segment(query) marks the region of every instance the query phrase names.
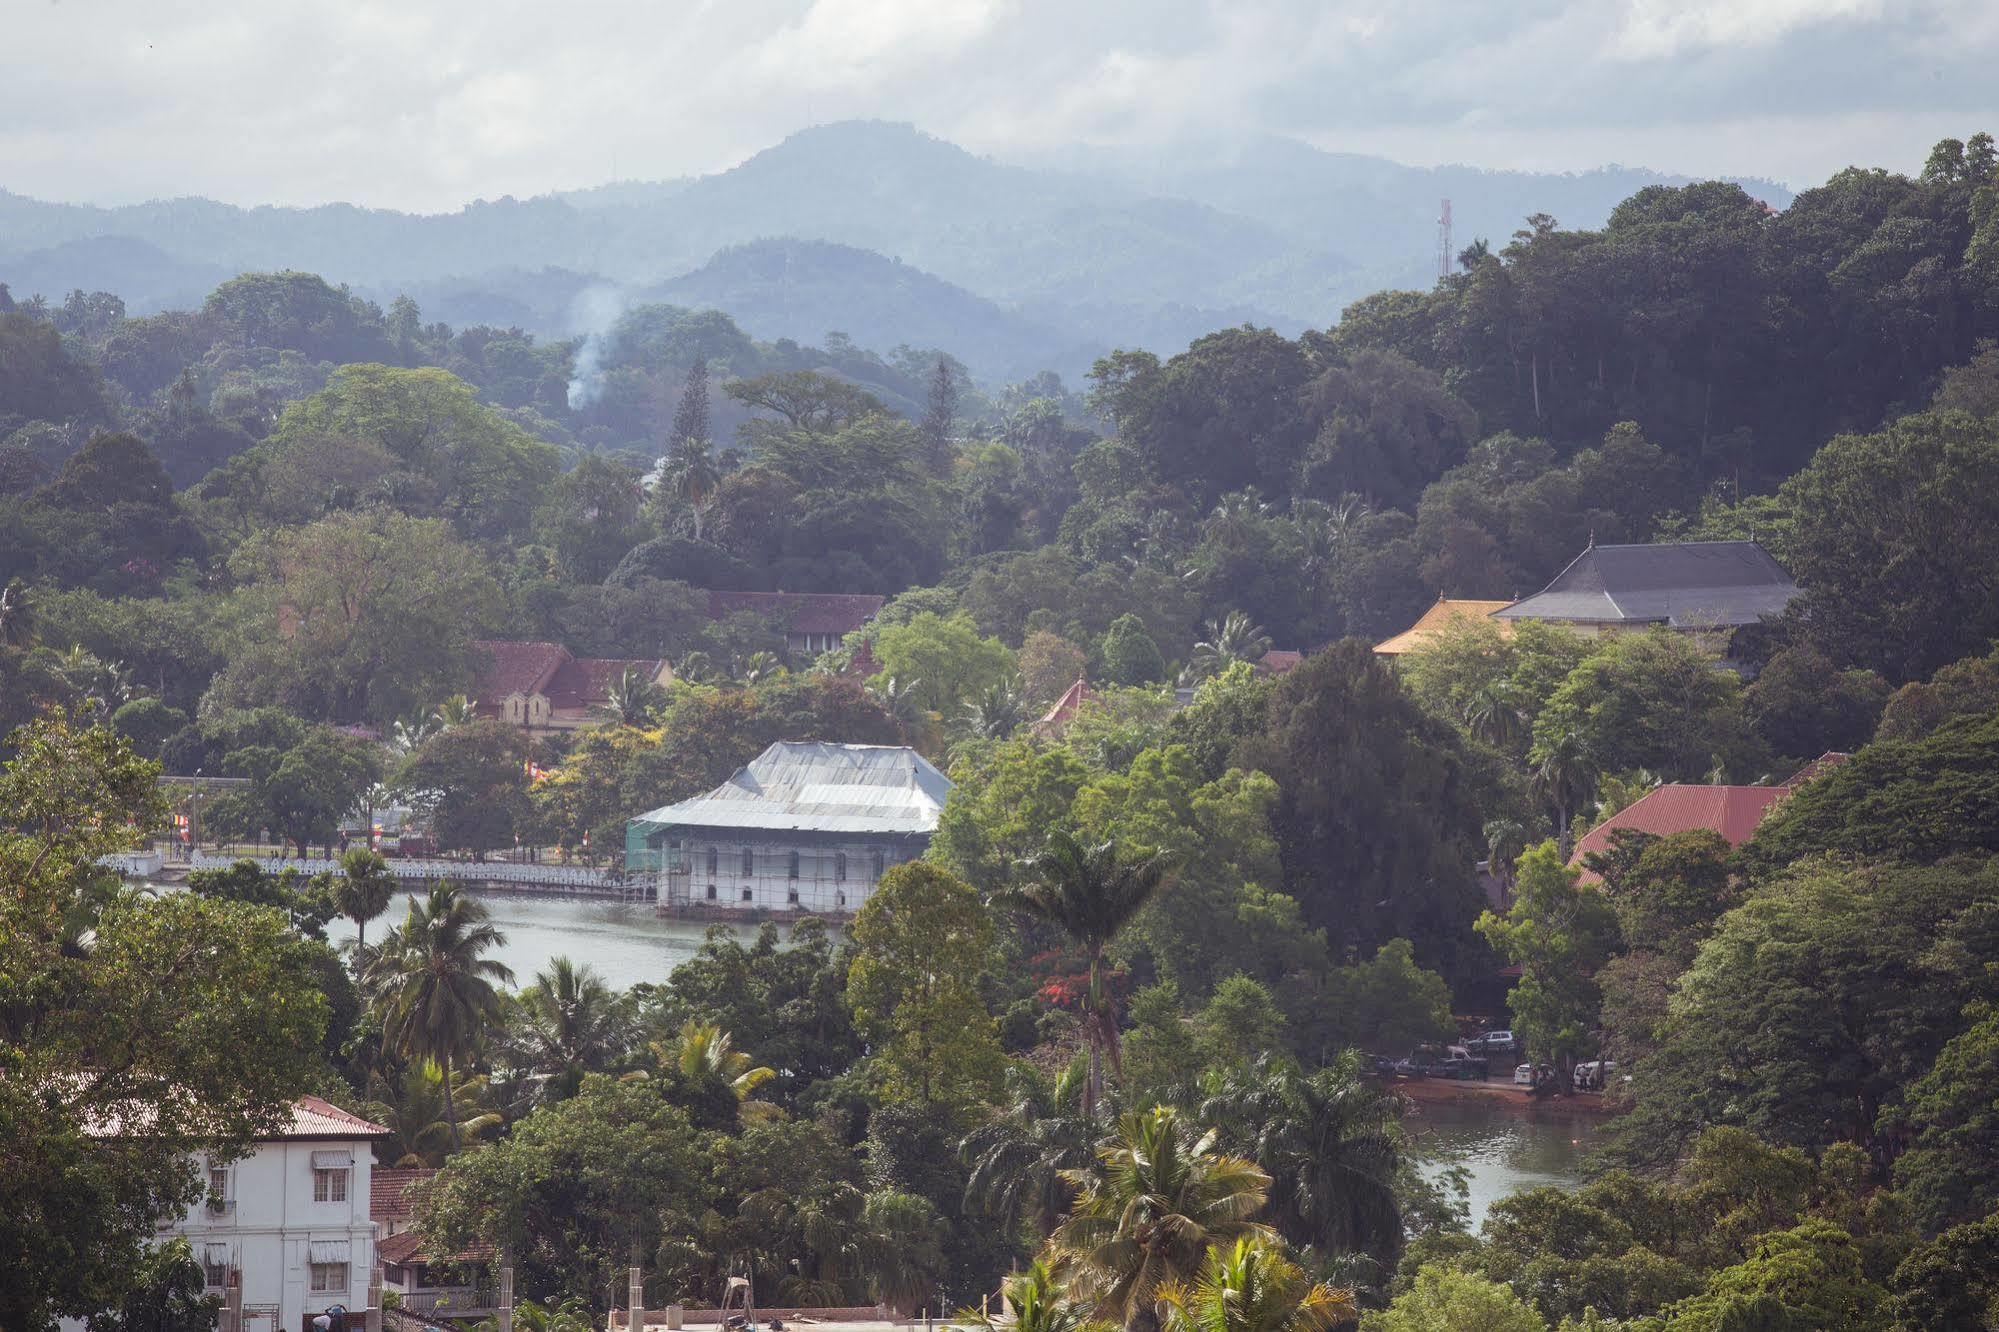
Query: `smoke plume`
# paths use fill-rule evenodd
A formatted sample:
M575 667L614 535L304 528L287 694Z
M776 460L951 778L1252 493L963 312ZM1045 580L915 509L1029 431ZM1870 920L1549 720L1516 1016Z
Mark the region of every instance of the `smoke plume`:
M571 303L570 328L582 334L573 354L573 372L566 391L570 409L578 409L594 402L601 392L603 381L602 360L607 350L608 333L625 308L624 296L618 288L600 285L583 289Z

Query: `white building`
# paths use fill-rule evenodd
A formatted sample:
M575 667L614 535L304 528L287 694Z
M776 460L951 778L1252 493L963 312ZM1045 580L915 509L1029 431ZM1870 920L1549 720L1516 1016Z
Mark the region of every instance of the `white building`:
M357 1313L365 1307L375 1256L375 1224L371 1217L373 1141L389 1131L315 1097L303 1097L294 1104L291 1124L275 1137L259 1140L250 1154L235 1162L203 1161L208 1196L162 1230L186 1236L213 1292L224 1290L232 1270L240 1273L244 1332L306 1332L310 1318L337 1304Z
M635 873L659 875L661 910L692 907L722 914L749 913L845 916L861 908L888 867L923 855L951 788L951 781L912 748L780 740L710 793L638 816L627 828L627 869Z

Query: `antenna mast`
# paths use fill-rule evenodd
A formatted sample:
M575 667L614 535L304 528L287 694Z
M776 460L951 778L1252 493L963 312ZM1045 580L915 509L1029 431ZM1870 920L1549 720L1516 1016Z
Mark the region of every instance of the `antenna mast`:
M1452 240L1452 215L1451 200L1443 198L1438 220L1437 249L1438 277L1441 281L1450 275L1453 263Z

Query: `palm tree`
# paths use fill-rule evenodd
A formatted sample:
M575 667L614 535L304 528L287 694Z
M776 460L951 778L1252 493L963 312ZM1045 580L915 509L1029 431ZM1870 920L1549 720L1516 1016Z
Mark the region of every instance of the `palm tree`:
M1011 1104L964 1138L959 1151L969 1167L965 1195L968 1207L1002 1220L1010 1233L1031 1222L1037 1238L1045 1241L1069 1206L1069 1190L1061 1172L1088 1164L1095 1126L1076 1109L1087 1076L1071 1066L1050 1086L1032 1066L1011 1064L1006 1074Z
M1207 622L1207 638L1194 644L1190 662L1197 674L1204 676L1216 674L1235 661L1254 663L1262 659L1271 647L1270 637L1261 626L1255 625L1244 612L1232 611L1220 620Z
M420 714L407 719L398 719L392 724L389 741L391 748L399 755L407 755L422 747L424 743L442 729L444 724L436 713L426 715Z
M21 648L33 646L39 639L37 612L34 599L23 580L14 577L0 592L0 645Z
M1509 681L1491 680L1481 685L1463 704L1463 719L1469 734L1502 751L1509 750L1527 735L1528 719L1519 701L1518 692Z
M652 1042L650 1047L657 1061L663 1066L673 1068L692 1083L711 1082L727 1086L739 1101L746 1100L759 1087L776 1076L774 1069L755 1065L747 1053L732 1049L732 1036L713 1023L701 1023L690 1019L682 1026L674 1043Z
M478 1141L503 1123L503 1116L490 1103L487 1078L469 1073L456 1074L448 1086L441 1066L431 1059L416 1059L407 1064L390 1085L388 1098L369 1104L367 1114L392 1132L384 1147L394 1167L439 1166L466 1141Z
M607 688L606 701L595 710L597 715L622 726L642 728L651 722L666 700L665 692L640 666L627 666Z
M1037 1257L1026 1271L1007 1277L1001 1286L1002 1306L997 1314L968 1309L961 1310L954 1320L960 1324L982 1327L990 1332L1110 1332L1110 1325L1089 1316L1087 1310L1070 1300L1065 1289L1046 1261Z
M1530 754L1531 774L1536 790L1555 812L1559 854L1566 860L1571 850L1571 827L1574 816L1591 796L1595 785L1596 771L1586 746L1577 731L1567 730L1536 743Z
M577 964L565 956L557 956L520 996L520 1020L511 1038L523 1065L542 1079L544 1090L557 1099L573 1095L585 1073L604 1069L621 1055L627 1043L627 1006L622 995L612 990L593 967Z
M467 695L460 693L448 697L438 704L433 714L433 719L439 730L467 724L476 719L476 706Z
M334 885L335 903L341 915L356 922L357 928L355 955L357 959L365 956L365 927L367 922L384 914L392 902L397 882L382 856L370 849L357 847L346 851L341 858L341 875Z
M750 654L742 661L737 672L738 679L745 685L753 685L772 679L784 670L783 663L777 655L768 651L759 651Z
M713 456L711 440L691 436L671 442L657 469L662 491L674 495L688 506L691 516L694 539L702 539L706 508L714 490L720 481L720 473Z
M1487 821L1482 828L1486 842L1488 871L1498 879L1510 894L1515 878L1516 863L1528 846L1530 834L1525 825L1511 818L1501 818Z
M446 1120L452 1127L454 1148L463 1145L452 1103L451 1075L455 1067L468 1063L482 1043L487 1024L504 1013L504 999L496 984L511 984L514 976L505 965L482 954L505 943L505 936L491 924L485 907L452 884L440 882L432 886L426 900L412 900L405 924L393 932L371 964L369 974L379 993L384 1044L410 1059L434 1059L442 1068Z
M1359 1316L1352 1292L1314 1281L1274 1247L1245 1236L1230 1246L1213 1248L1202 1271L1191 1283L1175 1282L1159 1292L1167 1332L1324 1332Z
M965 710L962 723L971 737L987 739L1003 739L1011 735L1026 719L1026 706L1017 677L1009 676L995 682L982 691Z
M691 684L704 682L712 678L715 673L714 663L709 654L697 649L686 652L674 672L678 678Z
M596 1332L598 1322L582 1297L570 1296L558 1302L552 1300L544 1304L529 1300L520 1302L513 1310L511 1327L517 1332ZM499 1332L499 1319L490 1318L473 1325L472 1332Z
M1391 1270L1402 1248L1403 1220L1395 1182L1400 1163L1399 1102L1362 1076L1350 1056L1307 1077L1288 1058L1265 1056L1228 1076L1202 1107L1202 1119L1215 1127L1229 1147L1260 1163L1272 1173L1271 1210L1273 1222L1291 1243L1333 1256L1366 1250Z
M1270 1179L1254 1162L1215 1152L1213 1132L1195 1138L1171 1106L1125 1114L1093 1167L1068 1171L1064 1176L1079 1191L1071 1215L1051 1236L1052 1247L1076 1269L1072 1289L1094 1306L1096 1314L1138 1332L1157 1328L1156 1304L1161 1288L1195 1277L1211 1247L1247 1236L1274 1241L1271 1228L1250 1220L1266 1202Z
M1000 893L996 900L1056 926L1084 951L1088 966L1085 1031L1090 1047L1090 1076L1084 1092L1084 1116L1092 1120L1103 1090L1102 1055L1108 1050L1114 1069L1122 1073L1115 1002L1107 990L1107 953L1112 942L1163 885L1166 863L1158 855L1130 861L1121 859L1114 841L1087 848L1067 830L1051 832L1045 849L1022 866L1030 881Z

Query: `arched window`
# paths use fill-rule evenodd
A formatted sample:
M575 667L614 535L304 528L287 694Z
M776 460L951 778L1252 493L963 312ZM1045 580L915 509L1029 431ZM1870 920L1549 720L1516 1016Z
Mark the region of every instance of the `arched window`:
M718 894L716 885L711 883L706 886L706 895L707 899L712 901L717 899Z
M872 852L872 872L874 878L879 879L884 872L884 852L878 849Z
M801 869L801 854L797 851L791 851L788 857L788 877L795 880L800 877Z
M847 856L845 852L837 852L835 858L835 881L846 881L848 868Z
M745 876L753 875L755 871L754 860L754 849L746 847L741 850L741 873Z
M711 846L706 849L706 873L712 877L718 873L719 851L717 847Z

